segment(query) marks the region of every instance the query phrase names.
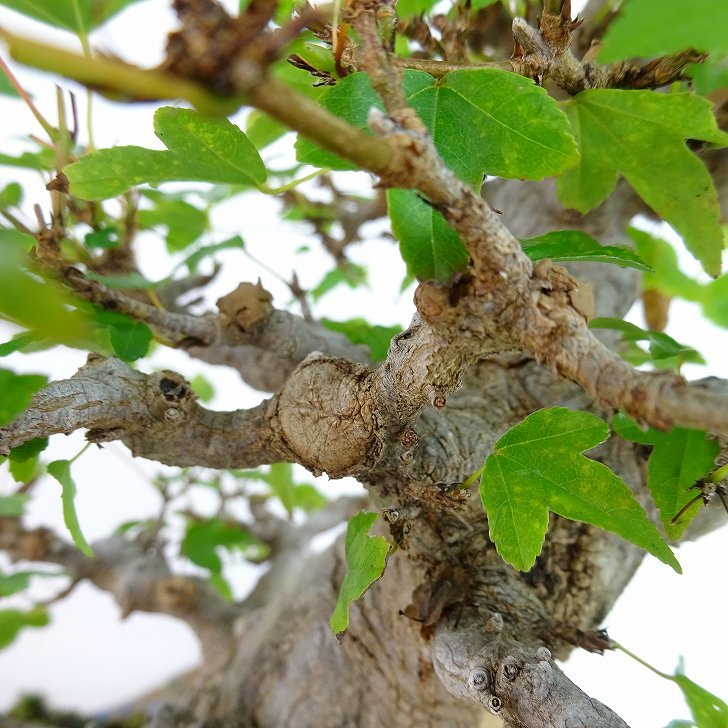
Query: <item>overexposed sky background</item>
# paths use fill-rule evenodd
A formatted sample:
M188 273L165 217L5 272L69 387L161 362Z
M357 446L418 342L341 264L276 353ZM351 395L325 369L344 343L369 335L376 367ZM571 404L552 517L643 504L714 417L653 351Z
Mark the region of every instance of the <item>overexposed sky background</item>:
M52 624L43 630L25 630L14 644L0 652L0 710L6 709L21 692L40 691L56 706L96 711L122 704L198 663L199 651L195 637L186 625L162 616L135 613L122 622L113 598L84 583L67 599L52 607ZM605 623L612 637L664 671L671 672L680 654L685 656L688 676L728 700L724 661L728 640L724 627L724 555L728 549L727 528L694 544L687 544L677 553L685 573L680 577L650 556ZM160 500L146 479L169 469L140 459L132 460L122 445L113 442L102 449L91 448L73 467L79 489L77 507L81 524L89 542L107 535L121 522L156 515ZM239 233L254 256L286 278L295 267L304 288L314 286L333 264L305 229L279 220L280 203L273 198L250 192L216 209L207 242L218 242ZM566 665L567 672L586 691L616 709L629 724L643 728L662 728L672 719L690 715L677 688L617 652L603 657L576 652ZM341 320L363 315L374 323L407 325L413 312L410 292L398 292L405 270L393 242L380 234L387 229L382 222L369 225L372 241L347 250L353 260L370 268L370 288L352 290L342 286L315 306L314 314ZM131 7L91 38L95 48L145 66L161 61L165 33L175 25L167 0L148 0ZM714 374L728 379L727 333L702 320L694 304L678 303L673 308L668 332L679 341L695 346L707 358L708 367L685 367L688 378ZM95 134L97 147L125 144L164 148L152 132L153 105L120 106L94 98ZM244 386L234 372L188 359L184 353L160 347L142 369L171 368L190 378L201 373L214 385L218 394L210 406L219 410L256 405L262 395ZM290 302L290 293L278 279L236 250L222 253L223 273L208 292L211 301L233 289L239 281L261 279L280 307ZM13 154L23 150L27 133L43 134L23 102L0 96L0 150ZM71 376L85 361L84 353L65 348L28 356L15 355L0 361L0 366L45 373L55 379ZM40 485L28 511L28 524L50 526L64 534L58 485L49 478ZM44 114L54 120L56 79L13 65L15 72ZM31 22L8 10L0 9L0 27L76 48L79 43L68 34ZM142 234L137 245L143 271L154 280L170 270L163 243L151 234ZM24 209L29 212L35 202L48 206L40 175L0 166L0 188L14 179L28 185ZM70 458L84 446L82 434L53 437L45 459ZM227 572L239 596L248 589L256 569L234 561ZM292 136L265 152L265 159L282 168L290 159ZM371 178L364 173L345 173L338 178L342 188L365 190ZM44 599L60 589L61 580L37 580L32 594ZM12 492L13 484L5 468L0 471L0 493ZM85 91L63 81L77 93L81 119L85 118ZM320 479L319 486L329 492L340 492L343 484ZM698 266L688 255L681 255L686 272L698 274ZM10 338L12 327L0 324L0 342ZM308 243L312 252L294 259L294 250ZM25 597L0 604L29 605ZM231 119L244 128L243 114ZM238 0L224 2L233 10ZM639 311L631 319L641 324ZM315 194L313 182L306 189Z

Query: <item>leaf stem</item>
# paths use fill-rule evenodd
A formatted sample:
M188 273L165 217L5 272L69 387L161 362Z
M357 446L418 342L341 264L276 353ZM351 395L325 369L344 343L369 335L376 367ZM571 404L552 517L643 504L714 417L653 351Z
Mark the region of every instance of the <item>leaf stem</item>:
M717 469L709 476L709 480L714 483L718 483L728 477L728 462Z
M81 457L88 449L91 445L92 443L91 442L87 442L78 453L69 460L69 466Z
M458 71L469 70L498 69L498 70L513 71L512 63L509 60L478 63L452 63L445 61L433 59L423 59L408 57L393 56L389 56L394 65L398 66L403 69L422 71L434 77L439 79L450 73Z
M654 673L663 678L675 682L674 676L663 672L659 670L635 654L619 643L613 640L610 640L611 645L615 650L616 648Z
M292 189L303 183L322 175L330 172L330 168L321 168L301 178L292 181L279 187L271 188L264 184L260 185L258 189L265 194L276 195L283 193Z
M8 78L11 84L19 94L28 107L31 112L39 123L49 136L51 140L55 139L56 130L42 115L33 102L28 94L16 78L2 57L0 55L0 66ZM5 37L5 33L0 30L0 36Z
M477 470L462 483L460 487L462 490L466 490L470 488L477 479L481 477L484 469L485 463L482 467Z

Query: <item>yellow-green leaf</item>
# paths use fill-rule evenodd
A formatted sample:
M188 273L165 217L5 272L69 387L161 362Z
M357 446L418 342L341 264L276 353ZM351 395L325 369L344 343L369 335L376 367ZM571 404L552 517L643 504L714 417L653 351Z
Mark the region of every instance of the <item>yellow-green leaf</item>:
M624 176L643 199L681 235L689 251L700 261L707 273L713 276L719 275L724 241L719 219L718 199L713 181L705 165L685 144L687 139L701 140L721 146L728 144L728 135L718 129L708 100L688 94L659 94L648 91L630 91L610 89L595 89L582 92L567 104L567 112L581 150L581 159L578 165L562 174L558 183L559 195L564 205L585 213L606 199L612 191L620 174Z

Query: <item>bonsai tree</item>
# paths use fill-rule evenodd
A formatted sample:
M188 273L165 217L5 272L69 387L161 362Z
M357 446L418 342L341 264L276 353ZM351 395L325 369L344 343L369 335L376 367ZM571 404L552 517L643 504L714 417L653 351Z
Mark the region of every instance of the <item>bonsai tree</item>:
M702 357L665 333L671 297L696 302L710 321L728 326L720 204L728 189L726 71L728 8L719 0L689 6L663 0L591 1L576 19L568 0L511 3L353 0L317 7L270 0L242 0L236 16L215 0L172 0L179 22L159 66L146 69L94 49L94 31L135 0L0 0L1 5L79 36L79 52L2 31L6 52L18 62L70 78L121 104L156 101L152 124L164 150L125 145L99 149L60 90L57 119L46 119L5 63L4 91L22 96L43 130L31 151L2 154L0 164L40 170L50 196L34 198L35 220L23 213L20 185L10 182L0 193L0 315L17 327L0 355L69 346L88 351L86 364L64 381L0 368L0 450L15 484L0 493L0 548L20 567L0 577L3 595L27 588L36 562L59 565L74 583L86 579L114 596L122 610L164 613L189 623L200 641L205 663L148 720L152 725L297 726L474 726L489 712L509 726L625 726L623 719L569 681L557 663L574 650L616 649L602 622L647 553L679 572L675 546L724 524L728 390L721 379L687 382L679 370ZM244 248L243 239L210 231L210 214L233 199L240 218L255 216L261 194L276 197L283 215L317 237L332 262L330 270L312 290L286 278L292 301L275 300L260 280L243 280L215 302L205 291L216 280L220 251ZM90 446L119 440L133 455L180 469L153 480L163 506L156 518L125 524L102 541L87 543L74 508L74 454L48 463L48 437L83 429ZM358 318L338 322L314 316L316 299L363 283L367 271L351 259L350 246L366 238L365 223L387 217L413 291L412 322L403 331ZM154 347L178 348L192 359L230 368L261 394L257 405L225 412L207 408L210 383L145 363ZM22 511L45 473L59 483L67 534L26 525ZM728 726L728 706L678 672L667 676L683 690L697 726ZM246 599L233 600L220 551L233 550L268 568ZM671 244L631 224L637 215L668 223L709 276L706 283L683 274ZM149 229L164 236L173 263L154 277L141 275L135 241ZM41 607L0 611L0 646L48 618ZM219 506L212 519L188 505L179 529L180 502L199 484L212 489ZM314 536L348 520L345 533L322 552L307 549ZM344 191L337 171L362 170L363 195ZM353 475L367 495L336 498L337 479ZM325 492L299 480L294 464L330 478ZM648 325L643 329L623 319L640 297ZM269 154L295 143L295 162ZM176 568L182 559L197 566L197 577Z

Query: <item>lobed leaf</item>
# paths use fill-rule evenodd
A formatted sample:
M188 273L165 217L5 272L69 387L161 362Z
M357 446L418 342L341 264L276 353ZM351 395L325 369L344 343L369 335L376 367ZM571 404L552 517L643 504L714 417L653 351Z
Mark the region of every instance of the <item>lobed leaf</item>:
M604 465L583 456L582 452L603 443L609 435L608 425L597 417L585 412L576 412L563 408L538 410L504 434L495 444L483 467L480 492L488 517L490 536L503 559L521 571L529 571L541 551L549 520L549 511L614 532L649 552L679 572L678 562L625 483Z
M67 460L56 460L47 465L47 473L58 481L62 489L62 502L64 522L76 546L87 556L92 557L93 553L81 530L75 507L75 499L77 490L76 485L71 475L71 462Z
M558 181L558 193L564 205L585 213L609 197L621 173L647 204L681 234L687 248L701 263L708 274L719 276L724 242L720 225L717 194L711 176L704 164L684 143L689 139L701 140L721 146L728 144L728 135L718 129L709 100L687 94L658 94L648 91L593 89L581 93L569 101L566 108L581 150L581 159L577 166L565 172Z
M340 588L336 606L330 620L331 631L339 638L349 626L349 610L351 602L358 600L383 574L391 548L390 544L384 537L378 536L371 537L367 534L377 518L377 513L362 512L352 517L348 522L345 547L347 570Z
M99 200L113 197L138 184L191 180L216 183L245 184L258 187L266 180L267 173L259 153L241 130L226 119L208 118L190 109L163 107L155 111L154 120L155 135L167 146L167 151L152 150L134 146L121 146L94 152L63 169L70 182L70 193L82 199Z
M484 174L513 178L539 179L562 171L577 161L577 150L564 115L546 92L531 81L515 74L495 69L453 71L439 80L419 71L405 71L404 78L405 97L431 132L435 145L446 164L464 181L473 186L479 185ZM467 263L467 253L458 236L437 212L410 191L391 189L388 193L389 212L395 236L399 239L401 252L411 274L424 279L446 280ZM366 129L367 115L372 107L382 108L381 102L373 90L368 75L357 73L346 77L322 95L320 103L330 111L360 129ZM349 162L321 149L307 139L299 138L296 144L298 159L305 163L336 169L356 168Z

